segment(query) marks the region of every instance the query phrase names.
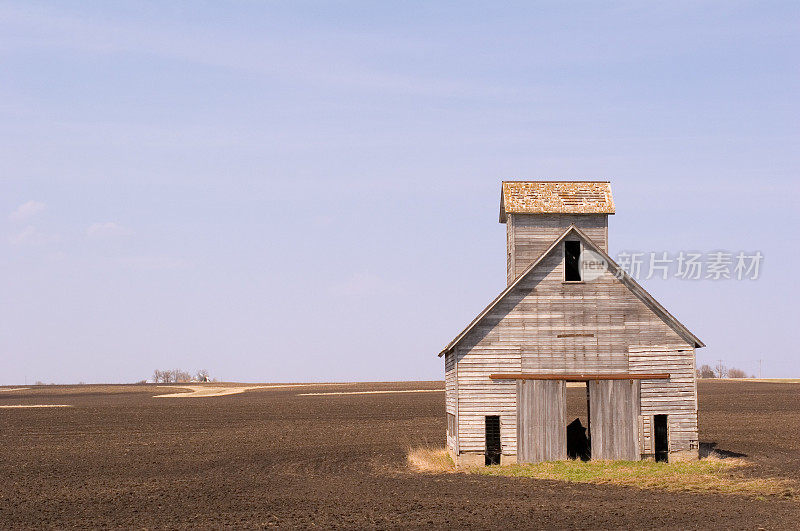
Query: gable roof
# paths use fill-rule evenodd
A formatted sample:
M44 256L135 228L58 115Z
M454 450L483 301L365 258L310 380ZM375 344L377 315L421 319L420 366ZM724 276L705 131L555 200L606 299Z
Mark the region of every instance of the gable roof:
M693 334L658 302L622 268L612 260L606 252L598 246L584 233L574 225L570 225L548 248L509 285L460 333L437 355L440 357L450 351L496 306L532 271L536 268L553 249L565 238L572 233L576 234L595 252L601 255L608 263L610 272L616 276L628 289L682 338L695 347L700 348L706 346L701 340Z
M556 213L577 214L614 214L615 210L609 181L503 181L501 189L500 222L505 224L508 213L540 214Z

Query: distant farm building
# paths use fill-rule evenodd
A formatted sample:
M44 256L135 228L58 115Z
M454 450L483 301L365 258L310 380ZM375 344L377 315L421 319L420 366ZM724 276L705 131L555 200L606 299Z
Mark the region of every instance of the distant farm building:
M541 182L503 182L500 203L500 222L507 225L507 288L438 354L445 358L447 447L458 464L487 464L563 460L569 455L595 459L667 459L697 457L698 441L695 349L705 345L608 256L608 216L615 213L609 182ZM589 448L571 448L573 436L567 437L566 382L586 383Z

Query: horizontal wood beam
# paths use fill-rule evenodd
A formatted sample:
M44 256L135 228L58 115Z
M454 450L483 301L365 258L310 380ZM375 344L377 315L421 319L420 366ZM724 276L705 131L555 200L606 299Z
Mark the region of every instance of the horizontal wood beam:
M614 380L637 379L670 379L670 373L642 373L632 374L628 373L602 374L548 374L526 373L495 373L488 376L494 380L564 380L574 382L596 380Z

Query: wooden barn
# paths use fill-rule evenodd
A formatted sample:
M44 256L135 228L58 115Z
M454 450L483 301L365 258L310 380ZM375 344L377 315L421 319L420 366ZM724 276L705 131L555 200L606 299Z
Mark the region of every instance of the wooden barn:
M439 353L445 360L447 447L458 465L551 461L568 458L566 385L586 387L587 426L585 439L592 459L657 460L697 458L698 441L695 349L705 345L608 256L608 216L615 213L609 182L502 182L499 220L507 226L507 287Z

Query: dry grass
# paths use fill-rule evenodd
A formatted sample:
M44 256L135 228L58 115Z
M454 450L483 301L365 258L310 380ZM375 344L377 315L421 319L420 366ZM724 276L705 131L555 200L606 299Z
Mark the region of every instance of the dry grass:
M736 469L747 466L746 462L740 459L728 459L708 458L702 460L668 463L657 463L653 461L564 461L474 469L478 473L482 474L588 483L607 484L677 492L714 492L759 496L776 495L790 497L794 494L791 482L776 478L746 478L735 474Z
M653 461L584 461L572 460L514 465L466 468L463 472L487 475L586 483L605 484L674 492L707 492L737 494L760 497L765 496L795 497L795 484L789 480L777 478L748 478L736 473L749 464L743 459L722 459L711 457L701 460L665 463L657 463ZM457 470L446 449L427 447L410 449L408 453L409 464L418 471L446 473Z
M433 472L437 473L454 472L456 469L455 464L446 449L434 447L420 447L416 448L409 448L407 454L407 459L410 466L414 469L421 472Z

